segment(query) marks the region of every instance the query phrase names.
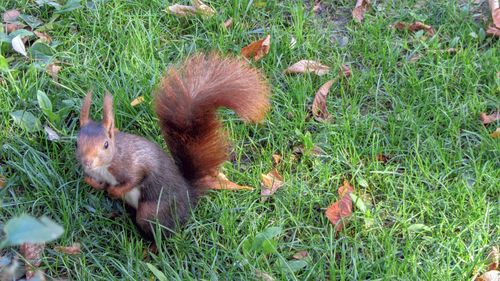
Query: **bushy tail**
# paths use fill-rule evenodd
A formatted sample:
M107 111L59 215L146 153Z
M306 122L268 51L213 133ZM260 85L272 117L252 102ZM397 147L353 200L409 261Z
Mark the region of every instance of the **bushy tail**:
M194 184L205 176L216 174L219 167L228 158L229 144L216 114L216 110L221 107L229 108L233 110L245 121L259 122L263 119L270 105L269 99L270 89L265 79L261 73L237 58L224 58L214 54L207 55L197 54L189 58L179 67L169 69L166 75L162 80L156 93L155 100L156 112L159 118L161 129L170 151L183 176Z

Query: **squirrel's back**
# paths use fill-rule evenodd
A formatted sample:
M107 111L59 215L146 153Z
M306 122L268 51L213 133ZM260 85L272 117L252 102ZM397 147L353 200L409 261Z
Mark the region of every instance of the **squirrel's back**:
M216 110L221 107L230 108L246 121L258 122L262 120L269 108L269 102L270 88L261 72L239 59L219 56L215 54L206 55L198 54L187 59L180 67L170 68L160 84L155 96L156 112L159 118L162 131L170 151L183 176L194 185L203 177L216 174L220 165L227 160L229 148L226 135L222 132L220 123L216 115Z

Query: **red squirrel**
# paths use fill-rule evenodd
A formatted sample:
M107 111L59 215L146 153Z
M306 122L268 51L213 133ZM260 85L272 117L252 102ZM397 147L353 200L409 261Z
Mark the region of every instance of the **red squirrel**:
M105 189L111 198L121 198L135 210L135 222L144 237L152 238L154 222L158 222L167 229L173 229L187 220L190 210L204 190L204 179L217 175L219 167L228 158L229 144L216 114L216 110L221 107L231 108L245 121L261 122L270 107L270 89L262 73L239 59L211 54L196 54L187 59L182 65L168 69L154 94L154 106L162 133L171 156L167 155L160 146L142 137L118 131L115 127L111 94L107 93L103 105L103 119L101 123L88 119L92 97L90 91L85 97L81 108L80 127L77 139L77 158L84 170L85 182L96 189Z

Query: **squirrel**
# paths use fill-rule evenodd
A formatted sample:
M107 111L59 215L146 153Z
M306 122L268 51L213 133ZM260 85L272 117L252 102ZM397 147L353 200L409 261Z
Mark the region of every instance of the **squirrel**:
M189 212L205 189L206 178L217 175L219 167L227 160L230 146L216 114L217 109L221 107L232 109L245 121L260 122L265 116L270 106L270 88L262 73L239 59L231 57L224 57L214 54L193 54L178 67L170 67L153 94L155 111L158 118L162 134L171 156L168 156L160 146L139 136L118 131L115 127L112 96L107 92L104 98L102 122L95 122L88 118L92 99L91 91L85 96L80 113L80 128L77 138L76 156L84 171L84 181L95 189L106 190L110 198L122 198L133 211L134 221L143 236L152 240L155 221L170 231L164 232L167 236L180 224L184 223L188 218Z

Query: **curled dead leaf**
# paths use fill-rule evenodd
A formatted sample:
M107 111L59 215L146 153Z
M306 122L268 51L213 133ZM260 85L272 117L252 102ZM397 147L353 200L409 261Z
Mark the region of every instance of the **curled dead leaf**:
M21 14L18 10L14 9L12 9L4 12L2 16L3 22L8 23L12 23L16 22L19 17Z
M424 24L424 23L418 21L411 24L409 24L402 22L397 22L392 25L392 27L400 31L409 30L407 31L416 32L422 30L423 30L428 34L426 35L432 36L434 35L434 31L432 26Z
M282 158L282 156L278 154L273 154L272 156L274 164L277 165L281 162Z
M324 65L319 62L311 60L300 60L300 61L292 65L285 70L285 73L289 74L306 73L314 73L320 76L326 74L330 71L330 67Z
M74 243L70 246L55 246L54 249L55 251L69 255L76 255L81 253L81 248L79 243Z
M49 35L45 33L41 32L35 30L35 31L32 32L43 42L49 44L52 42L52 37Z
M495 131L490 134L491 137L495 139L500 138L500 128L497 128Z
M284 183L283 178L276 169L272 169L267 175L262 174L261 177L262 184L261 195L261 202L265 202L269 196L273 195L279 188L283 186Z
M487 115L489 114L483 113L485 112L480 113L480 119L482 123L482 124L486 125L490 123L496 122L496 121L500 120L500 111L498 112L492 112L494 113Z
M487 257L488 263L489 261L488 270L495 270L500 267L499 266L500 254L498 248L495 246L493 246L490 252Z
M496 270L491 270L487 272L486 272L480 276L475 279L475 281L499 281L500 279L500 271Z
M226 20L223 25L224 25L225 28L230 28L233 24L233 20L234 19L230 18Z
M312 112L315 119L315 120L320 121L328 121L331 117L327 109L327 103L326 98L332 85L339 79L337 78L332 80L331 80L322 85L315 95L312 106Z
M490 25L487 29L486 34L489 36L496 37L500 37L500 28L495 26L495 25L491 24L493 25Z
M352 200L350 194L354 192L354 187L346 180L344 180L343 184L338 190L339 198L340 199L330 205L326 210L325 214L329 221L334 225L337 232L340 232L343 228L343 224L342 219L348 217L352 214L353 207L352 204Z
M192 6L183 5L177 4L173 4L175 5L172 5L167 8L170 13L179 16L192 16L196 15L196 8Z
M144 102L144 97L142 96L140 96L138 97L133 100L132 99L131 106L136 106Z
M498 0L490 0L488 1L492 16L493 22L493 23L495 26L500 28L500 4Z
M212 16L216 14L216 11L212 8L201 1L199 0L192 0L192 3L196 10L196 12L202 15L207 16Z
M269 53L270 45L270 39L272 38L268 34L265 38L255 41L241 49L241 55L247 58L252 58L256 61L260 60L263 57Z
M36 270L41 264L41 256L43 252L44 248L44 244L23 243L20 247L20 251L22 255L28 262L26 265L26 277L28 280L34 276L37 270Z
M210 189L219 190L252 190L255 188L248 186L242 186L228 180L226 176L223 173L219 172L217 176L207 176L201 180L200 179L200 184Z
M294 254L293 257L294 259L299 260L306 258L308 256L308 252L304 250L300 251Z
M353 19L360 24L364 18L364 15L370 3L369 0L357 0L356 3L355 7L352 12Z
M256 278L257 277L260 279L258 280L267 281L273 281L275 280L272 276L267 273L257 269L255 271Z
M54 81L58 82L58 74L62 67L54 63L50 63L52 64L48 64L46 68L47 71Z

